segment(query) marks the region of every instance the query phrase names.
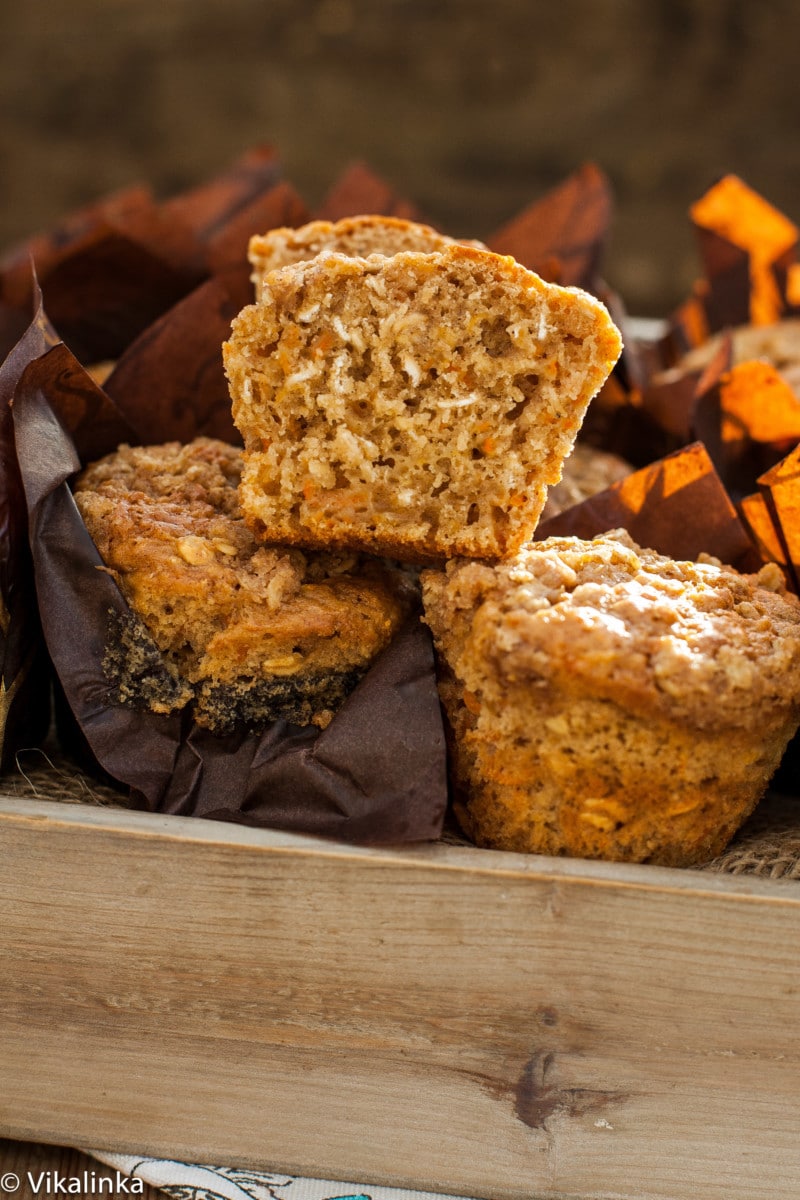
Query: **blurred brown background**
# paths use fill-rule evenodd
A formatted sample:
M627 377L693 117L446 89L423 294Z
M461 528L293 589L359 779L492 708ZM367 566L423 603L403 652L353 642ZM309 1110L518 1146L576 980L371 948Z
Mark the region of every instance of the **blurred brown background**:
M684 296L698 265L686 209L721 173L735 171L795 220L800 218L800 151L797 53L800 7L795 0L558 0L549 4L516 0L78 0L0 0L3 35L0 39L0 247L45 226L56 214L115 188L143 179L161 195L201 180L257 141L271 141L280 151L286 175L313 206L347 163L359 157L420 206L429 219L455 235L485 236L589 158L611 176L617 208L604 273L636 313L661 315Z

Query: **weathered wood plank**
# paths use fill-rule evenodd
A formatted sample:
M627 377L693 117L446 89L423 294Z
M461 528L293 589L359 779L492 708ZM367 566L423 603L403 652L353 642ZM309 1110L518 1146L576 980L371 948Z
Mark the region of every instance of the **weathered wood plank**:
M264 1165L325 1177L374 1180L494 1197L624 1197L666 1200L765 1200L800 1171L800 885L638 867L537 859L443 846L397 851L360 850L234 826L18 801L0 801L0 949L0 1051L5 1082L0 1097L0 1132L6 1136Z

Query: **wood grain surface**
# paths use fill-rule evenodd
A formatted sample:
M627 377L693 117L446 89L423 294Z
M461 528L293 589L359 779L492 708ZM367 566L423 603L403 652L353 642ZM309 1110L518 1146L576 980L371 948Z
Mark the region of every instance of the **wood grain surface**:
M0 1133L13 1138L257 1165L321 1177L380 1181L485 1197L668 1200L773 1200L800 1176L800 885L622 865L532 858L438 845L414 850L362 850L221 824L17 800L0 800L0 953L0 1041L5 1081L0 1096Z

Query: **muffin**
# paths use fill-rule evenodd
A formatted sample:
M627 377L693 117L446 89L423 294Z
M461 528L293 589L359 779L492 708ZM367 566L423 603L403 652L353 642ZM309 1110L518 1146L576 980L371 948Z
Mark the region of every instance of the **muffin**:
M785 593L778 567L767 566L756 576L744 576L715 562L677 562L637 546L623 530L588 540L553 537L523 550L513 559L495 566L461 560L422 574L425 620L433 631L440 663L440 694L449 725L457 814L466 833L481 846L516 851L689 866L717 856L758 801L800 721L800 602Z
M608 488L634 471L634 467L620 456L587 443L577 442L571 454L564 462L561 480L548 493L546 502L539 522L544 522Z
M717 333L687 352L676 365L655 376L656 382L668 382L689 372L704 370L710 364L726 337L731 337L732 366L754 359L764 360L774 366L796 394L800 397L800 318L788 318L768 325L744 325Z
M588 405L620 354L621 340L603 304L581 290L547 284L509 258L457 244L434 254L403 252L390 257L351 258L332 253L274 271L265 278L261 302L242 310L223 349L235 421L246 446L240 498L245 516L260 539L294 545L359 549L408 561L431 562L458 555L486 558L510 555L531 536L545 503L547 487L557 482Z
M85 469L75 482L75 500L101 556L128 603L131 616L111 620L104 665L117 701L168 714L191 704L195 723L222 735L239 728L255 728L277 719L324 727L379 652L386 646L408 611L411 595L407 579L380 564L341 554L311 554L257 543L245 523L237 500L242 451L223 442L201 437L186 445L178 443L133 448L126 446Z
M373 215L361 215L342 219L336 222L316 220L298 228L282 227L251 237L248 248L248 259L253 269L251 276L257 299L261 299L264 278L271 270L310 259L324 251L333 251L353 257L367 257L375 252L388 257L402 251L436 252L458 242L424 224L398 218ZM481 243L472 241L463 243L483 248Z

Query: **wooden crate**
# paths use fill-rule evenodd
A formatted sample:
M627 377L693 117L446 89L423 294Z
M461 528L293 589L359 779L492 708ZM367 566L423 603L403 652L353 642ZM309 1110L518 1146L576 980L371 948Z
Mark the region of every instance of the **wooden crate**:
M800 1164L800 884L648 867L527 857L438 844L414 849L367 850L220 823L5 797L0 800L0 1136L252 1165L331 1178L403 1184L482 1197L767 1200L796 1192Z

